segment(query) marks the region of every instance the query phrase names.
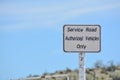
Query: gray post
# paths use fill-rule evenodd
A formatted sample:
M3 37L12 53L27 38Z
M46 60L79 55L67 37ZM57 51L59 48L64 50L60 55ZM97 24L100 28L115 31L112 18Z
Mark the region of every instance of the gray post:
M85 62L84 64L85 60L84 57L85 59L85 53L81 52L80 54L79 52L79 80L86 80L85 69L85 64L84 66Z
M67 80L69 80L69 76L67 76Z

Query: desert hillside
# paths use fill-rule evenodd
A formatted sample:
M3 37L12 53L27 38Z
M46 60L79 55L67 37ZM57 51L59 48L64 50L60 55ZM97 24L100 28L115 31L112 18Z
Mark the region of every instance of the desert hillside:
M86 68L86 80L120 80L120 65L114 65L112 61L109 66L105 66L99 61L95 63L94 68ZM13 79L16 80L79 80L79 73L78 69L72 70L68 68L65 69L67 70L59 70L52 73L48 73L46 72L41 75L31 75L31 74L25 78Z

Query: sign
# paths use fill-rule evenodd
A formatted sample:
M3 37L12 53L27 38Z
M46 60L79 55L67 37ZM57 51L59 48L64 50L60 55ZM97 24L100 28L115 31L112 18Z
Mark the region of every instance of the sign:
M101 49L101 29L100 25L64 25L63 30L63 48L65 52L99 52Z

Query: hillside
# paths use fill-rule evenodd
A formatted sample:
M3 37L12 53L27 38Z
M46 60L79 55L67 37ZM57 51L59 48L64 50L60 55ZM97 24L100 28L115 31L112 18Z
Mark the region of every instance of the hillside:
M87 68L86 71L86 80L120 80L120 66L114 66L113 65L106 67L102 67L98 66L94 68ZM76 70L72 70L68 68L65 70L63 70L57 71L53 73L45 73L42 75L41 76L37 75L30 75L23 79L24 78L18 79L14 79L17 80L79 80L78 73L79 73L77 69Z

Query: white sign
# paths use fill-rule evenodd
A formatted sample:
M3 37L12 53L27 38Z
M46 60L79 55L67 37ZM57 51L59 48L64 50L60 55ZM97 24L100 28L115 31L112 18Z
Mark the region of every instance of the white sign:
M100 25L64 25L63 30L63 47L65 52L99 52L101 49L101 30Z

